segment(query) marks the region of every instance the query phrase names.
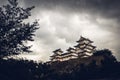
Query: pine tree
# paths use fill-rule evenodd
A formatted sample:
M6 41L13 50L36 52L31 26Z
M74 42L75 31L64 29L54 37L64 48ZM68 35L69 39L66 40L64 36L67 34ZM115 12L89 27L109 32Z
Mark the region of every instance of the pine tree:
M16 0L8 0L9 4L5 5L1 7L0 8L0 57L3 57L12 55L16 55L27 52L27 53L31 52L30 49L31 46L26 46L25 43L29 41L34 41L33 36L35 36L34 32L38 29L38 22L36 21L32 22L34 23L25 22L24 20L28 19L31 15L31 11L34 7L34 6L27 8L23 8L18 5L18 1Z

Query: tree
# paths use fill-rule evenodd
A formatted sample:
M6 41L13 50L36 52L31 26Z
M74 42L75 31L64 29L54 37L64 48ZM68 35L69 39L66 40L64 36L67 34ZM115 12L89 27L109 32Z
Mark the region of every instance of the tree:
M113 56L112 52L108 49L102 49L104 50L99 50L94 53L93 56L103 56L104 57L104 61L102 62L108 62L106 63L110 62L108 63L113 63L117 62L116 58Z
M34 7L34 6L27 8L23 8L18 5L18 1L16 0L8 0L9 4L5 5L1 7L0 8L0 56L1 58L7 56L13 55L17 55L21 53L28 52L28 53L31 52L30 49L31 46L28 46L24 44L29 41L34 41L33 36L35 36L34 32L38 29L38 22L36 21L32 22L34 23L25 22L24 20L28 19L29 17L30 15L31 17L31 12L30 12Z

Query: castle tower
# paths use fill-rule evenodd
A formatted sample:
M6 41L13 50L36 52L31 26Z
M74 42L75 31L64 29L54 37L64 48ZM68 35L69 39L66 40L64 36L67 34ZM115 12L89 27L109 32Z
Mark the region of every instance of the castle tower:
M51 57L51 61L61 61L62 59L61 54L62 56L63 51L60 49L56 49L56 50L52 52L55 53L51 56L49 57Z
M74 46L76 49L76 54L79 56L77 57L83 58L81 57L86 57L91 56L93 52L94 52L96 47L91 44L94 42L90 40L81 36L79 40L75 42L79 43L75 46Z

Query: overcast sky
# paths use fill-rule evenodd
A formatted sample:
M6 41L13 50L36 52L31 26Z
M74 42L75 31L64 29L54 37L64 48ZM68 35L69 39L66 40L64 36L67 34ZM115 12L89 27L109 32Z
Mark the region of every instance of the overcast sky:
M97 46L97 49L102 49L106 48L112 50L112 51L117 58L118 59L120 60L120 45L119 41L120 37L119 35L120 31L120 0L19 0L20 5L24 7L36 6L34 10L32 10L32 15L29 19L30 22L34 21L34 19L39 19L40 29L36 31L35 41L31 43L33 46L31 49L33 50L33 53L25 56L28 58L36 60L41 60L45 61L48 60L50 55L52 55L52 51L58 48L62 48L64 52L69 46L73 47L72 46L76 45L76 41L80 38L81 35L90 39L94 41L94 45ZM2 7L2 5L7 3L7 0L0 0L0 4Z

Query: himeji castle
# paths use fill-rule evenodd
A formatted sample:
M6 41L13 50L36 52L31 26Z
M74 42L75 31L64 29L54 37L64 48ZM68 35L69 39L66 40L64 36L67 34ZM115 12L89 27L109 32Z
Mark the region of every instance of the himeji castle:
M73 48L71 47L69 47L66 51L66 53L65 53L60 49L56 49L54 52L53 50L53 54L54 55L50 56L51 57L51 61L64 61L77 58L85 58L91 56L96 50L96 46L94 46L92 45L93 41L92 41L87 38L81 36L79 40L75 42L77 42L77 46L76 44Z

